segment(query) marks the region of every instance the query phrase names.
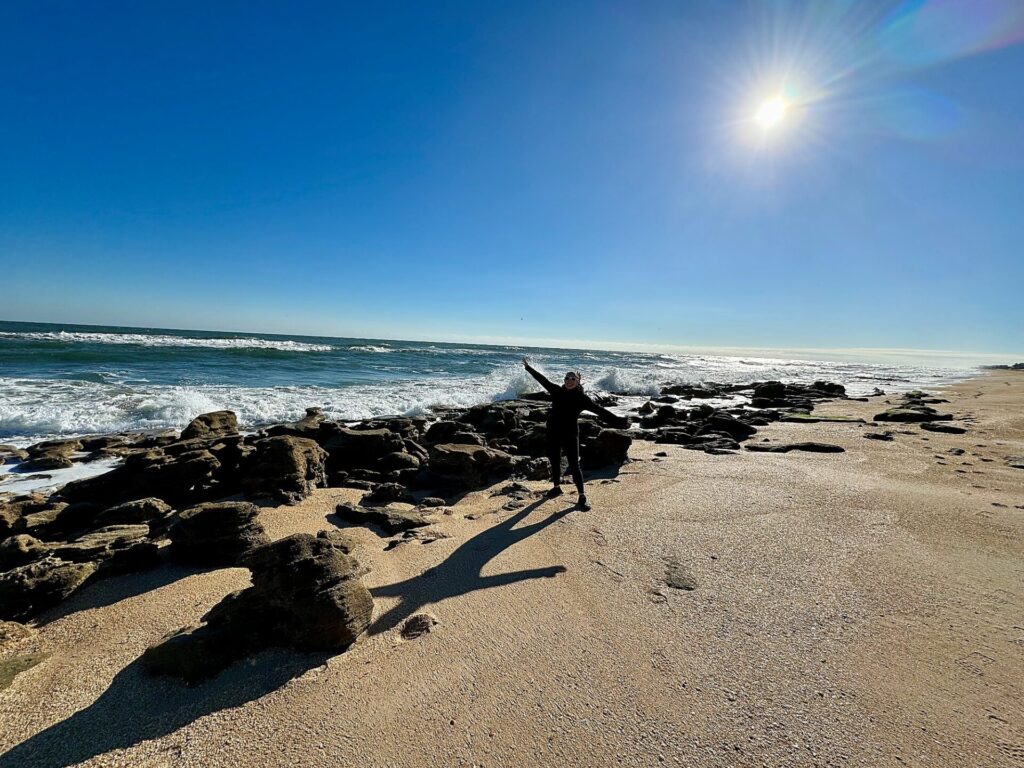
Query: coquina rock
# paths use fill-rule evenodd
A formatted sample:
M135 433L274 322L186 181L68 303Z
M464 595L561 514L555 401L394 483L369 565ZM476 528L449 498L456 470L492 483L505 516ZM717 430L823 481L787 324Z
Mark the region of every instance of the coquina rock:
M106 527L85 534L69 542L52 545L54 555L66 561L96 563L99 570L106 574L122 573L155 567L160 563L158 545L149 539L149 527L144 524L139 525L118 525Z
M279 645L308 650L343 651L366 630L372 618L373 599L358 577L362 572L356 560L348 555L333 536L298 534L253 549L240 563L252 571L252 586L228 596L205 616L203 624L174 632L144 653L140 662L152 673L172 675L193 681L212 676L234 661L269 646Z
M628 450L632 443L632 439L627 431L611 429L601 429L595 437L589 440L581 446L581 455L582 459L588 467L600 467L623 464L628 459Z
M389 536L411 529L428 525L429 521L419 512L402 510L390 507L365 507L358 505L344 502L336 506L335 514L342 520L355 525L373 525L383 529Z
M5 464L13 464L23 461L29 457L27 451L8 445L0 445L0 465Z
M257 519L259 510L254 504L247 502L222 502L218 503L204 503L181 512L167 531L171 541L170 554L175 560L203 565L234 566L241 556L257 546L269 542L269 538Z
M58 603L83 586L100 566L94 562L68 562L52 556L0 573L0 619L16 620L21 621L35 616Z
M166 453L163 449L154 449L126 457L123 465L99 476L70 482L61 489L60 495L69 501L86 501L106 505L113 505L146 497L156 496L172 504L182 504L208 498L216 488L215 475L222 467L221 462L208 450L196 450L174 455Z
M123 503L106 509L99 513L96 519L97 525L101 527L112 525L145 524L156 530L165 527L172 510L170 506L161 499L153 497L147 497Z
M327 486L326 463L328 455L314 440L292 436L278 436L258 440L253 446L255 451L248 459L241 482L243 490L248 498L271 498L286 504L295 504L311 494L315 488Z
M466 488L478 487L489 480L498 479L509 476L513 470L512 458L508 453L498 450L470 444L439 444L431 447L429 467L432 473L441 479Z
M212 438L238 434L238 424L236 414L228 410L223 410L200 415L191 421L181 433L180 439L185 440L196 438Z
M47 548L38 538L25 534L20 534L0 540L0 571L5 571L29 563L42 557L48 552Z
M389 454L404 450L404 442L401 435L385 428L354 430L333 424L329 426L325 423L318 439L329 455L328 464L328 471L349 470L354 468L375 469L378 461Z

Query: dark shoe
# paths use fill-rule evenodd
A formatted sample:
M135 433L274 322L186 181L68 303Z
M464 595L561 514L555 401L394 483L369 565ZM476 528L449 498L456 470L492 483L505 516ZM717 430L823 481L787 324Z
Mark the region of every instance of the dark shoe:
M586 495L580 495L577 504L577 508L583 511L590 511L592 508L587 499Z
M555 498L562 495L563 492L560 486L555 486L549 490L546 495L547 498Z

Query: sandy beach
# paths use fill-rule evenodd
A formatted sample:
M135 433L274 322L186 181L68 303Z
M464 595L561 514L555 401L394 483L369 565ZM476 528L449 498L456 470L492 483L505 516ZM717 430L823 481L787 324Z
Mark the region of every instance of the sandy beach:
M7 643L0 655L46 655L0 693L0 766L547 766L670 765L705 766L1013 766L1024 762L1024 470L1009 465L1024 454L1024 373L998 371L943 389L967 435L939 434L896 423L892 442L863 438L879 428L860 423L770 424L753 441L815 440L841 445L846 453L714 455L636 440L619 474L589 478L592 512L575 511L573 494L506 511L507 497L483 489L436 513L436 523L408 541L352 527L376 609L368 635L342 655L266 651L193 688L143 672L136 659L167 632L195 622L225 595L249 583L246 569L195 570L176 566L99 581L42 616L32 637ZM260 519L273 538L337 527L332 512L340 500L358 501L360 491L322 488L296 506L264 509ZM884 399L822 403L814 413L870 418ZM426 634L407 641L398 630L405 617L427 611L439 622Z

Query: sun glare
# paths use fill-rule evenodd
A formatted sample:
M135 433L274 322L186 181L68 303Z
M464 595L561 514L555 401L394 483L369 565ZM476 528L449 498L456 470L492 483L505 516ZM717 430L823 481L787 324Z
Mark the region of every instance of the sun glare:
M755 120L762 129L769 130L777 126L785 117L788 111L789 106L786 100L780 96L776 96L763 102L755 114Z

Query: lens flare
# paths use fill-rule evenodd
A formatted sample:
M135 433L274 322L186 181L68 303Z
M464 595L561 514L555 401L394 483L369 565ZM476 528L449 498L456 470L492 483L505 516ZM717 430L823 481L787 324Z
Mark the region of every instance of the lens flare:
M763 102L756 112L754 119L761 128L768 130L773 128L783 121L789 109L789 105L787 101L780 96L776 96Z

